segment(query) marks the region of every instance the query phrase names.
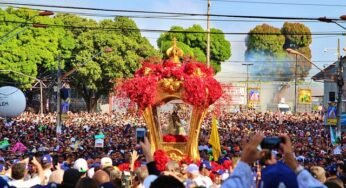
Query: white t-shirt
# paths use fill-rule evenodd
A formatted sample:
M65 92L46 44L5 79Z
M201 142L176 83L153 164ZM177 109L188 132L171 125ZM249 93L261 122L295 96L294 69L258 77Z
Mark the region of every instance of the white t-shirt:
M211 181L210 177L206 176L201 176L201 178L204 183L204 185L205 183L207 188L208 188L212 186L213 184L212 179Z
M208 188L213 184L210 178L209 179L209 180L203 176L198 176L197 178L191 179L187 179L185 182L185 186L189 188L190 187L193 185L200 186L202 186Z
M49 181L50 177L52 173L53 172L49 169L45 169L44 172L44 180L42 185L47 185Z
M10 181L8 182L10 186L12 186L20 188L29 188L34 186L37 185L41 184L41 181L39 177L36 177L25 181L21 179L22 180L16 180Z

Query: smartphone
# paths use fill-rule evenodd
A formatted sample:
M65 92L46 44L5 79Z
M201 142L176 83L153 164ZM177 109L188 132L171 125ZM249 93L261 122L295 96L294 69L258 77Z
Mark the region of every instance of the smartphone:
M280 148L280 145L283 141L283 139L279 137L265 137L261 143L261 148L264 149L276 149Z
M137 144L141 143L139 142L144 142L144 139L146 135L146 129L144 128L137 128L136 131L136 136Z

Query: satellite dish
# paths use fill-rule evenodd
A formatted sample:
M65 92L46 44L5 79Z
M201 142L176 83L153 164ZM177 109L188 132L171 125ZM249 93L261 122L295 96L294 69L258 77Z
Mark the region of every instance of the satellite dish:
M18 116L25 110L26 104L26 99L23 92L19 89L15 87L9 86L3 86L5 87L0 87L0 117L14 117Z

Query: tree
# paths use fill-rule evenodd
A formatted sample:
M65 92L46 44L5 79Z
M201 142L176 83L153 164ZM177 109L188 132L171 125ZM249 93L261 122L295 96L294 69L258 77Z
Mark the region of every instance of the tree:
M57 69L56 57L59 51L66 56L70 55L69 51L74 47L74 41L71 35L67 34L63 28L56 27L40 28L35 28L24 25L13 32L12 33L7 40L3 40L0 46L0 69L11 70L21 72L32 77L38 77L40 78L49 71ZM14 22L25 22L39 13L37 11L28 9L17 9L9 8L5 10L0 10L0 19L7 20L0 23L0 36L4 35L20 24ZM0 77L7 77L10 81L15 83L19 87L24 89L31 88L32 84L35 80L28 77L20 76L16 74L10 74L6 73ZM50 17L42 17L36 16L31 22L36 22L46 24L63 24ZM26 31L23 27L27 27ZM24 32L17 33L22 30Z
M311 43L311 33L309 29L302 24L296 23L285 23L282 29L276 28L267 24L258 25L250 31L247 40L247 49L245 55L245 60L254 62L256 69L252 69L251 74L262 80L268 80L289 81L293 80L296 76L301 79L307 76L309 71L311 68L311 64L300 57L297 57L297 72L295 67L296 57L289 54L285 51L287 47L293 48L303 53L309 58L311 58L311 52L309 46ZM302 33L305 35L298 35Z
M114 85L112 81L117 78L125 78L131 76L139 67L141 61L145 58L157 55L159 54L157 53L146 38L142 37L134 21L128 18L122 17L117 17L113 20L104 20L98 23L97 22L97 27L106 28L119 28L119 30L109 30L103 29L82 31L76 39L77 41L76 49L74 51L76 58L71 62L72 68L82 64L85 66L78 68L76 74L71 75L71 84L79 90L83 97L87 105L87 110L92 113L96 108L97 101L101 95L110 93ZM92 58L94 55L99 53L107 47L110 47L114 50L110 53L102 53L94 58ZM133 28L131 29L122 29L124 28Z
M172 26L169 32L162 33L157 41L157 45L159 46L160 50L164 57L166 57L165 51L171 46L174 37L178 42L178 47L182 49L185 55L190 56L197 60L201 62L206 62L206 55L207 41L206 43L207 36L204 29L199 25L194 25L185 29L179 26ZM218 33L216 34L211 34L211 40L210 50L211 54L210 58L211 66L214 68L215 72L219 72L221 69L221 63L230 58L231 56L231 46L230 42L226 40L224 35L221 30L212 28L210 33Z
M308 47L312 42L311 32L310 29L303 24L299 23L293 23L285 22L281 30L282 34L284 35L286 40L285 41L284 48L292 48L296 49L304 47Z
M281 33L279 28L276 28L267 24L263 24L257 26L249 32L246 43L247 49L245 55L246 60L254 63L256 68L250 69L251 75L262 80L271 80L273 77L283 82L289 76L293 74L290 69L290 65L289 62L285 62L286 56L285 57L286 52L284 52L283 47L285 40L284 36Z
M303 24L299 23L291 23L285 22L281 30L282 34L284 35L286 40L285 39L284 49L291 48L296 50L303 54L308 58L311 59L311 51L309 47L309 46L312 42L311 32L310 29ZM301 79L305 78L308 75L310 70L312 66L311 63L300 57L298 57L297 76ZM295 58L295 55L291 55L292 58Z
M285 39L283 35L281 34L280 29L274 27L267 24L263 24L258 26L257 26L249 32L249 34L246 42L247 48L247 49L246 53L249 54L253 53L257 54L258 53L262 53L271 56L280 56L284 53L283 48L284 42L285 44Z

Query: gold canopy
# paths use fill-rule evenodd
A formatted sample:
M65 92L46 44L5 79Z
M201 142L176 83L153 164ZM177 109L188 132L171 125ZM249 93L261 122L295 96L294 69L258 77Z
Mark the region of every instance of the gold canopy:
M192 111L189 127L188 139L187 142L180 142L174 143L168 142L164 142L162 138L163 137L162 132L160 129L160 124L157 109L157 107L164 103L177 99L182 99L183 97L184 88L182 87L183 81L177 80L173 77L168 78L164 78L159 81L157 85L157 93L155 97L153 105L150 106L144 109L143 114L144 119L147 125L149 133L149 137L151 144L151 151L153 152L157 150L157 149L161 149L165 151L171 159L179 161L185 158L183 157L188 157L193 160L199 160L200 158L198 148L198 143L201 125L204 118L206 114L208 107L201 107L193 106ZM174 37L172 46L166 52L167 56L175 63L180 64L180 59L184 54L182 50L177 47L177 42ZM200 77L200 70L194 73Z

